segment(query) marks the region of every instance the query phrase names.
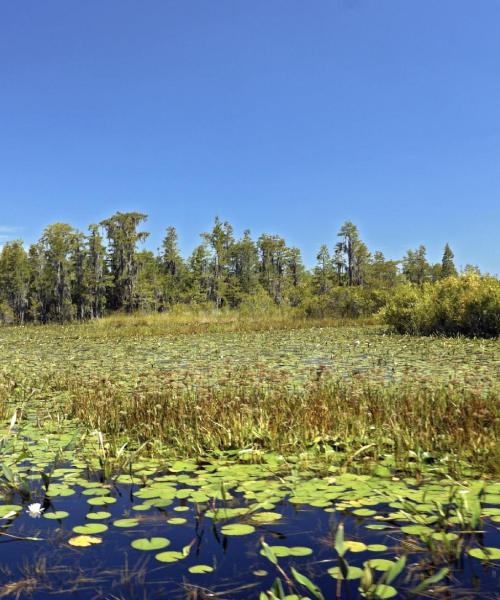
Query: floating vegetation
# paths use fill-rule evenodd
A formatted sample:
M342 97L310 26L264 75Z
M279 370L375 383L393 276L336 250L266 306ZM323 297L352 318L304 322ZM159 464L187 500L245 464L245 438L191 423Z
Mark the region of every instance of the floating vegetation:
M195 336L127 337L119 343L86 334L85 326L35 329L1 331L5 361L0 378L0 452L0 597L72 597L91 588L97 597L121 596L185 598L187 593L228 598L373 598L412 597L493 599L500 553L500 487L495 466L498 419L498 341L408 339L382 335L378 330L326 329Z

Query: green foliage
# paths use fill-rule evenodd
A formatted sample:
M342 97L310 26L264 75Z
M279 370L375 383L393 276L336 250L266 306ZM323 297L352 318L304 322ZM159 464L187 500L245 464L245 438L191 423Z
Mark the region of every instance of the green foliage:
M371 253L352 222L346 221L339 230L339 240L331 250L324 244L319 249L316 266L310 270L305 269L299 248L289 246L283 237L264 233L255 241L247 230L237 239L230 223L216 218L211 230L201 234L202 241L185 261L180 253L175 227L168 227L158 253L140 249L141 244L150 234L139 229L148 216L138 212L118 212L96 225L90 225L86 235L63 223L48 225L39 240L26 250L21 240L6 242L0 254L0 322L11 324L65 322L100 318L112 312L175 313L180 305L189 305L195 309L215 307L217 311L240 310L232 319L238 321L242 313L246 319L253 311L261 321L266 310L273 321L277 315L298 319L352 319L375 316L401 285L409 282L419 286L456 276L452 250L446 245L441 263L428 264L424 245L415 251L409 250L402 261L402 274L398 269L399 261L387 260L379 250ZM406 311L412 303L412 292L398 291ZM409 331L421 331L414 314L405 328ZM478 314L469 315L475 322L482 319L482 304ZM467 274L477 273L477 267L466 267Z
M383 319L395 332L416 335L462 335L472 337L494 337L500 335L500 282L497 278L486 276L482 277L475 275L463 275L459 277L449 277L432 284L426 284L418 288L410 285L401 287L396 290L383 311Z

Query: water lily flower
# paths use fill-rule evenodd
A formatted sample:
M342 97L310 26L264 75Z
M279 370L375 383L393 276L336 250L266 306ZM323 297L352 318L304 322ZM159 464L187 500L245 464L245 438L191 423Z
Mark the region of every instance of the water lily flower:
M39 518L44 510L40 503L35 503L28 505L28 510L26 511L29 515L31 517L35 518Z

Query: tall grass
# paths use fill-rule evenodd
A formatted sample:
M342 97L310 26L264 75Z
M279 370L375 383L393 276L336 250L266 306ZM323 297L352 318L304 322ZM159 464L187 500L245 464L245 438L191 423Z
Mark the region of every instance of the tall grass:
M191 456L221 450L255 448L290 454L321 443L341 450L354 451L370 443L369 455L376 459L383 453L392 453L401 467L405 465L411 451L426 452L435 457L449 456L469 461L482 470L493 472L498 469L499 398L498 389L486 391L470 389L457 385L375 384L364 381L349 381L319 378L304 387L295 387L284 377L273 376L260 386L250 385L244 371L239 371L212 385L169 383L161 389L124 391L108 382L67 381L71 399L70 413L88 427L136 445L145 444L153 455L168 449L176 453Z
M177 305L167 312L160 313L142 312L128 313L116 312L105 317L89 321L60 324L28 324L21 327L27 332L43 328L46 335L77 336L81 334L88 338L114 337L118 338L157 336L177 334L229 333L305 329L320 327L339 327L347 325L358 326L377 324L380 320L374 316L361 318L311 317L299 308L273 306L268 312L252 308L228 309L217 309L210 305Z

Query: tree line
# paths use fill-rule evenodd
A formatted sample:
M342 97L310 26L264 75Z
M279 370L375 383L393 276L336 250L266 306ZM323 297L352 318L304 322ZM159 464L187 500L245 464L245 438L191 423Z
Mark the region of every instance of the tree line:
M332 247L324 245L319 249L316 266L311 270L305 269L299 248L290 246L278 235L263 234L255 241L247 229L238 240L230 223L216 218L212 230L201 234L201 242L186 259L180 255L176 228L168 226L160 248L156 254L140 247L149 235L143 228L148 215L138 212L118 212L97 224L92 224L84 234L66 223L55 223L46 227L38 241L26 248L22 240L9 241L3 245L0 255L0 319L5 322L62 322L98 318L112 311L164 311L177 304L212 304L218 308L229 307L235 308L249 302L267 302L281 306L301 306L308 314L331 313L352 316L372 312L382 305L393 287L406 282L418 285L456 275L453 253L447 243L440 264L429 264L424 246L408 251L401 261L387 260L381 252L371 253L360 237L357 227L351 221L343 224Z

